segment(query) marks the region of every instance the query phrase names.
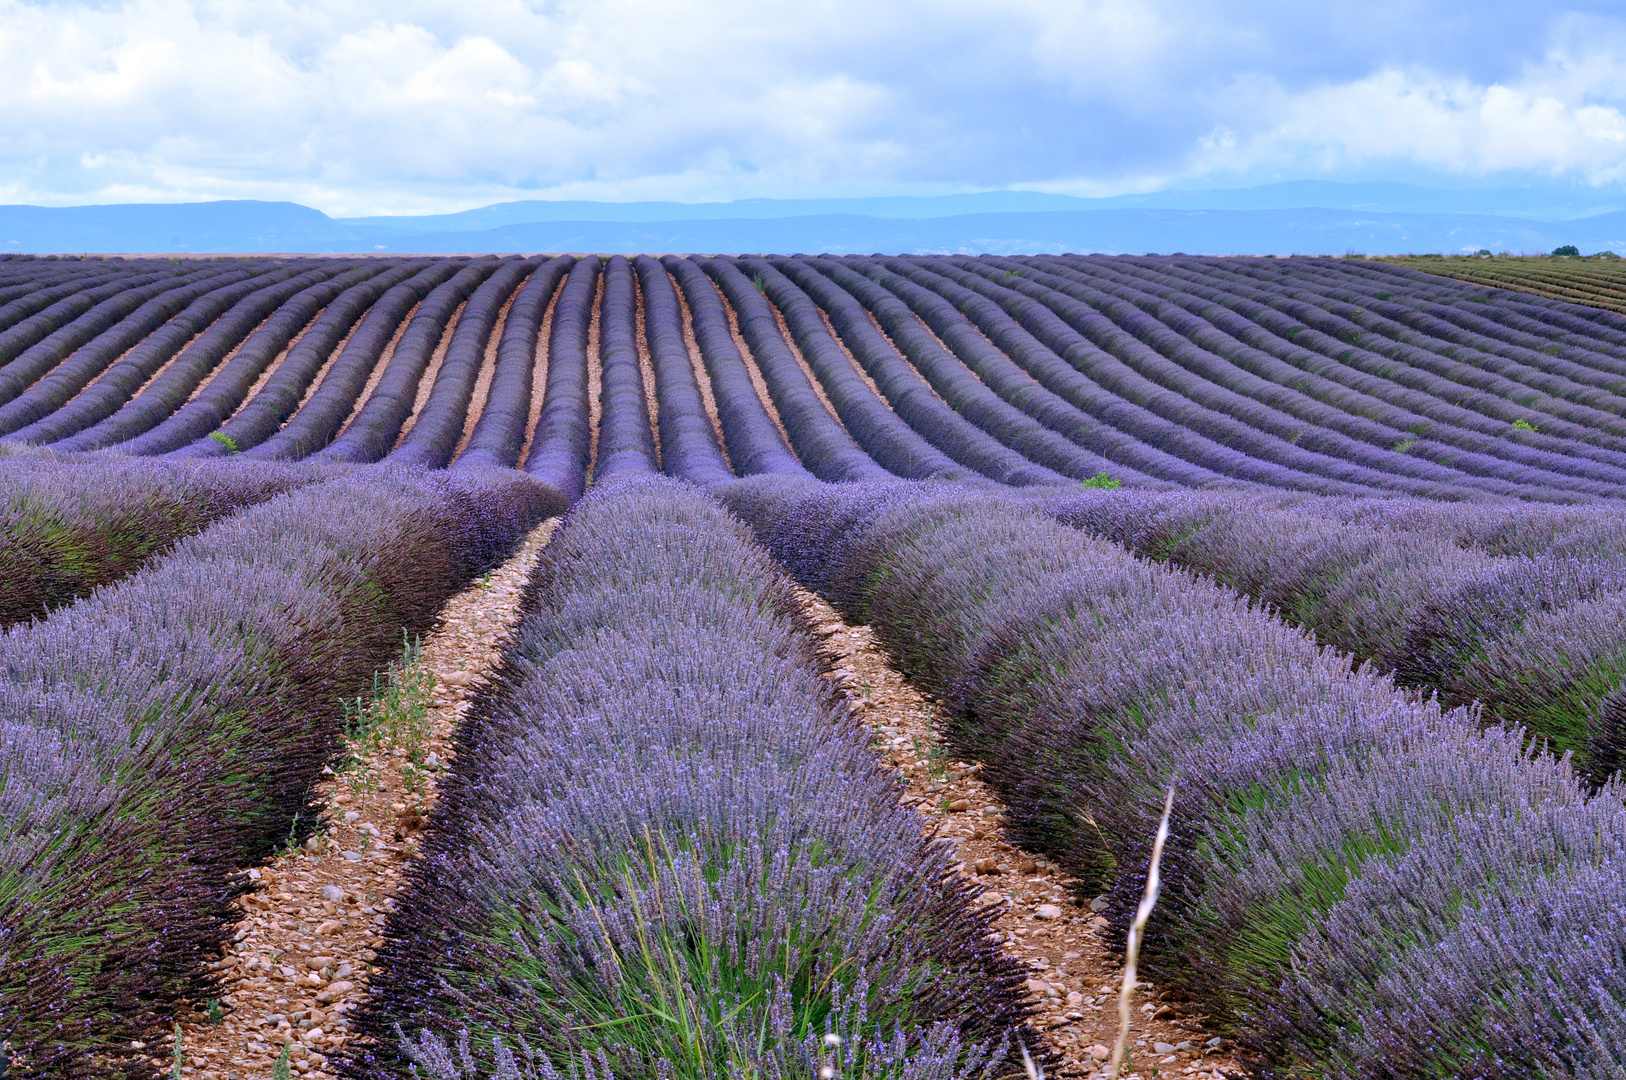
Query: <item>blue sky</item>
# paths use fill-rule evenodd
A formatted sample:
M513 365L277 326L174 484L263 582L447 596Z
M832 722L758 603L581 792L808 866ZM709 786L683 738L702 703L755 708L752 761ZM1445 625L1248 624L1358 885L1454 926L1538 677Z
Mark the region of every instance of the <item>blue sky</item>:
M1626 19L1619 3L1423 2L1120 0L795 0L608 0L598 3L503 0L251 0L46 3L0 0L0 201L51 204L239 198L290 199L335 214L450 211L515 198L727 200L737 198L939 193L1013 187L1092 195L1302 179L1393 179L1444 187L1554 183L1626 188Z

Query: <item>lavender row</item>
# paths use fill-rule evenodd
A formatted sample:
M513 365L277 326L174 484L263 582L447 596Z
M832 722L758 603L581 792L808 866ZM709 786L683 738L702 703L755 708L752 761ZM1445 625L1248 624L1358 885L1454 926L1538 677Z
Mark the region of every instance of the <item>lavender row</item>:
M168 1003L207 992L205 961L229 931L230 899L245 886L240 871L316 821L311 787L338 743L341 702L361 691L408 633L425 630L443 598L498 559L541 517L562 508L562 499L516 474L443 474L364 470L284 496L218 523L123 582L0 640L0 867L0 1024L13 1048L12 1072L23 1077L80 1077L123 1067L144 1073L131 1040L158 1040L166 1028Z
M1193 487L1227 484L1227 477L1159 447L1168 436L1181 437L1181 430L1096 386L989 300L927 271L912 260L888 259L874 264L862 259L848 261L900 299L978 378L1003 398L1084 449L1095 452L1110 464L1104 470L1131 483L1166 484Z
M456 460L458 466L514 467L524 447L532 398L537 349L544 317L560 282L575 263L571 257L563 256L548 261L530 276L514 298L502 326L493 373L485 405L465 447Z
M1186 260L1125 259L1114 263L1124 272L1162 282L1172 279L1199 296L1210 299L1279 337L1335 362L1329 370L1354 372L1378 380L1372 385L1399 387L1421 395L1420 401L1432 401L1450 423L1523 445L1619 466L1623 461L1617 440L1581 424L1568 423L1529 406L1538 399L1509 385L1485 384L1485 374L1448 357L1402 351L1384 355L1365 346L1381 342L1364 340L1361 328L1312 304L1284 298L1254 282L1213 276L1213 268ZM1076 268L1088 260L1069 258L1067 262ZM1507 397L1488 391L1497 389L1509 391Z
M841 419L864 448L893 475L915 478L962 479L980 477L979 467L989 473L1023 479L1018 462L987 447L987 438L927 393L921 398L919 379L864 319L863 328L869 332L858 343L851 340L854 327L851 296L823 281L807 279L805 267L788 261L740 260L784 315L786 324ZM832 315L831 322L848 347L844 348L832 335L819 308ZM886 475L866 474L849 479L887 479ZM860 374L861 370L878 384L873 389Z
M633 260L641 291L644 334L653 373L662 468L667 474L702 485L731 480L735 476L719 442L717 429L710 418L684 335L683 312L671 280L661 264L647 255Z
M805 468L825 480L886 479L890 468L904 469L905 475L926 475L942 470L958 472L953 463L916 436L865 387L855 370L819 323L820 342L791 330L803 346L803 355L837 411L833 416L792 352L764 290L774 289L776 303L789 322L800 323L807 311L797 309L779 283L784 280L769 266L753 267L753 277L748 279L730 260L715 258L698 261L727 299L791 443ZM864 439L875 458L857 440Z
M1387 1077L1608 1077L1626 1068L1626 1033L1613 964L1626 943L1626 807L1616 785L1591 795L1565 762L1524 752L1521 731L1481 727L1473 713L1419 700L1213 584L1139 561L1109 543L1088 540L1003 496L924 485L831 488L741 480L725 499L790 570L874 630L917 680L949 701L955 749L985 761L984 776L1002 792L1022 843L1047 852L1079 877L1085 895L1101 889L1113 928L1121 936L1136 907L1166 786L1177 788L1162 896L1141 959L1152 980L1185 993L1216 1024L1236 1032L1260 1076Z
M286 284L292 291L263 320L254 318L256 305L246 302L244 311L233 313L188 347L168 366L107 418L53 445L59 450L93 450L118 445L122 454L151 455L177 449L216 429L241 402L251 385L326 306L350 288L394 269L395 263L371 261L352 267L336 266L332 274L319 269ZM238 345L239 318L248 325L246 338Z
M1008 308L1017 296L1036 300L1058 316L1087 346L1091 373L1118 392L1144 402L1166 415L1187 417L1184 422L1235 447L1333 481L1377 491L1452 498L1473 497L1461 489L1460 479L1429 463L1355 441L1329 430L1286 416L1270 404L1238 392L1207 376L1230 366L1222 361L1194 374L1121 328L1098 307L1111 305L1098 300L1089 304L1045 284L1040 273L986 259L953 259L957 272L985 281ZM1198 350L1186 341L1182 358L1190 364ZM1174 334L1162 328L1163 344Z
M363 403L359 384L348 398L334 394L332 414L344 429L315 455L316 459L343 462L377 462L402 440L402 429L410 417L415 429L420 416L413 416L423 378L447 334L446 328L459 309L474 309L469 329L476 332L493 318L515 282L515 274L529 267L510 259L504 274L497 261L482 259L470 262L424 297L393 347ZM397 462L408 465L422 465L442 454L441 465L451 456L462 433L463 412L458 414L455 433L446 432L446 398L442 393L430 428L420 434L415 446ZM485 337L481 337L477 355L471 357L466 334L464 347L452 377L485 360ZM295 424L307 419L308 406L297 414ZM451 433L453 446L438 446ZM312 406L321 399L312 396ZM446 387L437 376L436 384ZM462 410L467 413L467 397Z
M588 348L602 261L589 256L574 263L559 294L552 317L544 398L524 468L527 472L563 492L574 502L585 490L593 450Z
M1626 638L1621 617L1626 601L1626 516L1604 508L1561 510L1528 505L1458 514L1461 525L1491 518L1495 531L1553 535L1565 529L1551 518L1569 519L1578 556L1557 548L1509 557L1459 545L1447 530L1392 527L1410 513L1419 525L1445 515L1427 504L1393 503L1381 517L1368 510L1349 519L1305 503L1280 509L1235 496L1114 492L1071 495L1047 508L1058 520L1217 581L1267 605L1329 646L1394 675L1400 684L1438 693L1448 706L1482 703L1488 719L1518 725L1559 752L1572 753L1581 772L1599 784L1626 764L1626 732L1606 719L1605 701L1626 682Z
M412 419L412 426L388 457L390 463L442 468L452 459L468 426L468 415L478 377L485 363L487 347L502 312L517 288L539 268L538 259L508 261L491 274L470 297L458 319L423 408Z
M170 386L150 405L144 391L127 407L141 418L130 423L150 424L143 432L123 441L120 452L141 455L170 454L201 456L225 452L241 434L249 445L266 437L280 420L267 416L262 400L260 425L247 419L228 428L228 423L265 375L264 390L276 386L285 388L272 396L288 397L290 383L310 378L382 292L423 269L421 264L375 261L297 294L254 332L239 350L211 373L200 373L198 385L187 389L183 405L159 416L181 388ZM103 440L95 430L83 434L87 440L96 435L97 448L116 443ZM123 426L122 414L117 414L104 424L116 428ZM267 376L274 363L278 370Z
M1313 351L1318 332L1240 295L1157 270L1143 260L1044 259L1041 265L1061 277L1086 280L1132 302L1193 341L1266 379L1298 389L1320 401L1402 432L1392 445L1406 452L1446 466L1496 470L1522 476L1523 466L1550 474L1615 484L1625 476L1620 467L1584 456L1594 448L1518 428L1435 395L1343 362L1350 345L1327 339L1325 351ZM1549 482L1562 486L1574 482L1561 479Z
M385 360L382 347L400 323L399 317L385 325L385 319L364 321L362 330L376 327L377 336L358 349L354 338L284 427L273 436L246 453L251 457L296 459L320 453L323 461L375 462L392 448L415 403L418 384L445 332L447 322L475 288L496 268L494 258L453 264L456 270L424 294ZM377 369L379 374L365 402L356 404Z
M8 315L8 323L0 334L0 376L5 376L15 363L23 365L18 371L26 370L27 378L6 378L0 385L0 400L8 400L36 379L44 370L178 278L197 276L200 272L196 266L179 270L168 266L145 273L117 273L65 283L40 296L53 302L39 309L31 299L16 301L0 314Z
M638 300L636 279L630 263L620 255L610 257L605 269L599 326L600 387L598 440L594 458L594 484L606 482L622 477L655 475L660 469L638 344L637 317Z
M1022 997L1023 971L989 942L990 916L972 910L973 888L952 876L947 853L927 839L827 678L790 586L743 526L696 489L661 478L629 478L596 488L574 508L549 544L527 590L527 615L456 737L457 752L407 888L388 924L359 1031L371 1037L342 1067L346 1076L472 1078L494 1068L533 1078L589 1073L625 1077L807 1077L830 1065L842 1076L933 1078L1009 1076L1019 1036L1044 1060Z
M690 324L715 398L719 424L730 461L737 475L772 473L784 475L809 475L757 393L744 360L734 340L727 305L705 273L691 260L667 255L660 262L677 282L687 303ZM650 270L645 272L645 296L658 291L658 284L650 281Z
M1234 344L1218 334L1203 335L1200 322L1182 310L1143 294L1119 295L1123 289L1101 290L1086 275L1048 273L1048 265L1022 260L990 260L994 268L1017 269L1038 284L1089 304L1119 330L1098 336L1118 354L1173 389L1209 382L1268 408L1233 413L1302 445L1401 476L1430 482L1468 487L1507 497L1545 498L1549 489L1569 489L1595 498L1617 492L1626 472L1614 472L1594 482L1513 466L1497 457L1452 450L1442 454L1426 443L1419 454L1417 432L1396 424L1383 423L1366 415L1369 402L1327 402L1332 387L1323 384L1300 387L1305 375L1278 361L1270 371L1274 379L1239 366ZM1271 359L1255 352L1246 354L1251 366L1271 365ZM1130 336L1142 346L1137 350L1126 346ZM1162 364L1146 362L1151 355L1167 359Z
M157 273L127 284L120 282L90 293L96 297L106 292L107 298L17 354L0 369L0 424L8 433L43 415L33 411L34 403L26 397L30 390L66 361L78 361L80 367L104 356L111 360L199 296L213 289L253 275L240 267L223 273L217 266L180 275ZM53 314L49 308L35 319L43 319Z
M64 450L76 449L69 438L116 413L163 368L167 381L184 382L192 369L211 370L256 327L294 295L344 269L343 263L313 268L308 263L287 265L203 296L109 364L104 361L90 375L92 381L81 389L69 382L40 406L53 410L9 435L8 441L55 445ZM59 366L29 393L44 389L47 383L69 373L73 361Z
M1289 464L1262 455L1276 450L1271 440L1250 431L1235 432L1235 421L1217 417L1160 389L1144 395L1114 379L1112 371L1098 372L1100 353L1047 307L938 260L888 260L886 266L951 302L996 346L1043 385L1092 419L1125 434L1118 451L1132 456L1128 463L1153 475L1184 483L1217 484L1240 482L1302 490L1360 495L1371 494L1367 488L1335 481L1298 469L1290 454L1274 454ZM1184 463L1173 467L1164 457L1138 451L1142 444Z
M1087 480L1111 468L1126 470L1083 448L1009 402L948 351L890 289L856 272L875 268L874 264L826 257L797 265L815 267L850 297L845 302L832 293L826 309L856 357L875 356L865 367L876 377L886 350L864 312L872 315L878 325L948 407L1028 460L1074 480ZM1053 482L1017 458L998 478L1006 482L1029 480L1040 484ZM895 402L906 395L913 401L927 400L922 390L905 379L895 379L888 397ZM1126 478L1141 481L1149 479L1130 469ZM924 414L921 419L927 431L937 428ZM918 288L904 282L901 287Z
M0 457L0 628L39 617L127 575L180 540L232 512L302 486L313 478L309 471L284 468L241 469L136 460L46 456L35 452Z
M190 457L210 457L251 450L277 436L306 401L311 382L327 366L324 384L333 378L335 388L356 378L355 371L371 371L388 345L398 325L432 288L457 272L461 264L453 259L428 264L409 263L351 287L334 300L271 370L249 400L229 416L217 430L207 432L172 453ZM245 369L238 374L245 395L254 383ZM288 435L289 440L305 432L303 424Z
M1303 295L1321 298L1334 311L1362 326L1395 340L1417 344L1438 342L1472 349L1477 355L1476 366L1565 400L1618 415L1626 411L1626 363L1599 341L1589 348L1577 342L1555 343L1550 332L1537 336L1520 333L1517 329L1457 308L1417 301L1396 304L1391 297L1379 297L1377 288L1362 288L1357 280L1317 260L1305 260L1290 284ZM1269 276L1270 267L1249 268L1251 276L1262 271Z
M785 274L779 294L804 312L799 320L790 320L794 334L830 337L812 303L821 307L852 359L832 341L833 355L845 373L852 370L854 359L875 384L874 391L852 373L857 389L905 435L947 458L958 467L902 474L918 478L983 477L1011 485L1066 484L1066 478L1032 462L1002 444L937 398L930 387L877 329L866 311L848 292L796 260L777 260L774 265ZM759 263L767 271L771 264Z
M1457 351L1428 339L1394 340L1347 316L1364 319L1352 306L1329 305L1326 298L1261 287L1260 281L1199 260L1174 260L1229 292L1254 299L1271 309L1298 321L1317 336L1300 335L1293 339L1395 380L1402 380L1445 399L1513 423L1520 419L1538 430L1617 454L1626 447L1620 438L1626 427L1619 416L1556 398L1470 362L1478 357L1450 355Z

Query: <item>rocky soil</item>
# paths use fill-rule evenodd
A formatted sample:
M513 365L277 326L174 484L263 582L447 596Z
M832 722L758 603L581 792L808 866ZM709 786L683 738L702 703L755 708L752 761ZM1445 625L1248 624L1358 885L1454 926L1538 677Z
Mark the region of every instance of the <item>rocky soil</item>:
M908 784L903 801L923 814L922 828L957 842L960 872L976 878L985 889L983 901L1001 906L998 922L1004 946L1032 969L1028 987L1041 1010L1037 1025L1064 1058L1063 1075L1101 1078L1119 1027L1118 998L1124 970L1101 936L1107 921L1082 902L1072 880L1057 865L1008 843L1003 834L1004 809L994 792L977 778L978 766L952 759L935 725L939 710L892 667L869 627L847 625L828 604L804 591L801 598L843 689L876 736L877 744ZM1189 1014L1150 985L1142 982L1135 997L1126 1077L1157 1078L1242 1075L1232 1056L1233 1044L1204 1029L1201 1016Z
M206 1002L180 1020L184 1040L182 1075L200 1080L245 1080L268 1077L285 1044L289 1047L291 1074L316 1080L328 1076L327 1058L350 1037L347 1016L362 999L382 926L435 795L436 781L448 758L450 735L472 696L475 680L494 665L499 645L517 620L523 587L555 522L534 529L512 559L445 605L439 627L422 642L421 668L434 678L422 680L417 689L427 696L427 724L384 740L351 741L352 766L330 776L318 789L327 809L322 826L303 847L250 872L257 887L238 901L243 917L228 953L219 963L220 993L212 1011ZM155 1064L171 1069L174 1049L170 1044L149 1047Z

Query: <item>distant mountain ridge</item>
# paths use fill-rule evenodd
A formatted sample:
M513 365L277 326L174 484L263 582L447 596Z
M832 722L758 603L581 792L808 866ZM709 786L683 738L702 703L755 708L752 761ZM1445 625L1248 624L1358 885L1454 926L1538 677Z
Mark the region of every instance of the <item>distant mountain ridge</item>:
M0 206L0 253L410 253L580 251L615 252L999 253L1058 252L1249 254L1387 254L1476 251L1546 252L1562 244L1626 253L1626 199L1587 189L1527 189L1445 192L1402 184L1344 184L1304 181L1225 191L1169 192L1095 200L1018 190L929 197L676 203L513 202L453 214L337 219L295 203L251 201L66 207Z

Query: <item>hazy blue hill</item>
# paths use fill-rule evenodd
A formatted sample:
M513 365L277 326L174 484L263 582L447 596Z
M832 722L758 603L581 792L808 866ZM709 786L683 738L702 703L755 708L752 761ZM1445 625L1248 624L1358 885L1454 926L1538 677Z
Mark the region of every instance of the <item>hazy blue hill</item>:
M0 206L0 252L211 253L245 252L402 253L582 251L619 252L1088 252L1254 254L1314 254L1494 251L1546 252L1561 244L1626 252L1626 210L1564 219L1565 190L1442 193L1400 184L1332 184L1305 182L1236 190L1088 200L1018 191L922 198L830 200L758 200L730 203L508 203L450 215L337 220L298 204L250 201L69 207ZM1207 207L1130 206L1129 201L1232 203ZM1462 207L1487 203L1502 208L1496 213L1463 211ZM1608 206L1603 194L1581 192L1598 206ZM1321 199L1321 206L1292 205Z
M828 215L775 219L651 222L563 222L533 223L479 231L426 233L383 240L391 251L446 252L510 251L867 253L934 252L967 253L1062 252L1236 254L1375 254L1472 251L1482 247L1497 251L1546 252L1563 243L1574 243L1587 253L1605 248L1626 250L1626 213L1609 214L1576 222L1549 223L1506 217L1454 214L1379 214L1325 209L1196 211L1124 209L963 215L921 219L885 219L855 215Z
M539 222L588 222L659 223L701 220L768 219L837 215L916 219L995 213L1061 212L1115 209L1266 210L1315 208L1379 213L1476 214L1564 220L1626 210L1626 194L1572 185L1490 190L1439 190L1392 182L1345 183L1322 181L1292 181L1245 188L1162 192L1094 199L1034 192L1006 191L941 196L838 199L760 199L713 203L542 201L507 202L454 214L339 219L342 224L366 230L379 229L405 234L424 232L470 232Z
M146 253L308 252L358 249L362 237L318 211L294 203L234 200L183 204L126 204L72 207L0 206L0 251L41 253L96 252Z

